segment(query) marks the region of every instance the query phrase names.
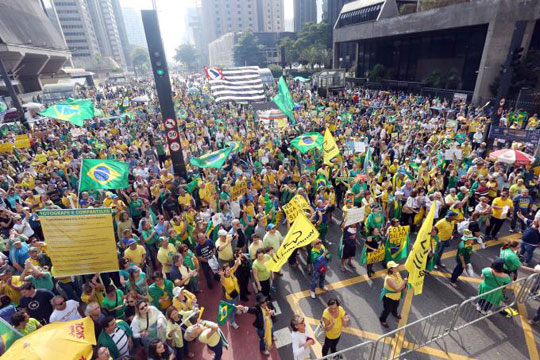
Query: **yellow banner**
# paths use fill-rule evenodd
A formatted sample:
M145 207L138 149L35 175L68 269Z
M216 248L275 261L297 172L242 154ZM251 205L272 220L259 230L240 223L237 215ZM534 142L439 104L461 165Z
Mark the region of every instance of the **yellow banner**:
M385 255L386 249L385 244L381 244L377 249L376 251L368 252L366 252L366 264L372 264L377 262L381 262L385 259Z
M239 181L241 182L237 182L231 191L230 198L232 200L234 200L243 195L247 192L247 185L245 181Z
M418 233L418 235L412 249L409 254L405 263L405 266L409 273L408 283L411 285L414 291L414 295L422 294L425 275L425 271L427 263L427 256L431 248L430 244L435 210L435 203L433 203L428 214L421 227Z
M395 246L401 246L406 240L410 230L409 224L405 226L393 226L388 228L388 239L389 243Z
M0 146L0 152L13 152L13 144L9 143L1 143Z
M287 127L288 125L288 123L287 118L278 118L280 119L276 119L275 121L277 125L278 129L283 129Z
M295 220L299 213L303 213L303 209L312 209L308 203L302 195L297 194L286 204L282 208L286 215L287 219L290 224L294 223Z
M100 208L98 209L80 209L46 210L39 211L38 214L48 248L48 253L54 265L56 276L70 276L103 272L118 271L118 265L116 245L113 227L112 210L108 208Z
M323 160L324 164L331 164L331 160L335 157L340 153L336 142L330 130L327 128L324 135L323 150Z
M295 249L308 245L319 237L319 232L303 213L299 213L294 223L288 232L283 242L277 252L273 254L271 259L264 264L270 270L274 272L279 272L281 268Z
M31 146L30 143L29 135L27 134L23 134L21 135L16 135L15 138L15 148L19 149L24 148L28 148Z

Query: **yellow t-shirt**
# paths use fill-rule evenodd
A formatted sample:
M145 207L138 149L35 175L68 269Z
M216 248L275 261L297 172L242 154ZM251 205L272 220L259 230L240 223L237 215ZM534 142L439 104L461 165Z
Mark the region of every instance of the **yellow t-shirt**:
M167 248L160 247L158 251L157 258L160 263L162 266L165 273L170 273L172 266L172 259L173 255L177 253L176 249L172 244L168 244ZM167 265L168 262L171 265Z
M445 219L440 219L435 225L439 232L439 240L441 241L445 241L450 239L452 235L454 228L454 223Z
M231 272L231 276L227 277L223 276L221 282L224 288L225 292L225 299L228 300L232 300L232 297L228 295L235 290L236 290L238 294L240 291L237 278L234 276L234 272L232 270Z
M219 343L220 339L220 337L218 331L214 332L213 334L209 336L209 335L212 330L210 328L206 328L208 329L203 330L199 336L199 338L198 338L200 342L206 344L210 347L214 347L215 346Z
M398 288L402 286L403 284L403 280L400 274L401 273L396 273L392 275L386 275L384 282L384 286L387 290L391 291L395 291L389 287L387 283L388 279L391 278L393 279L395 283ZM402 292L396 292L394 293L386 293L386 295L385 296L391 299L396 300L400 300L402 295Z
M336 339L340 337L343 326L342 321L344 315L346 314L344 309L343 309L340 305L338 309L339 313L338 316L335 318L332 316L327 307L323 312L323 319L325 319L330 322L332 321L334 322L334 326L329 330L325 332L326 337L329 339Z
M182 207L186 208L192 205L192 196L188 193L187 193L183 196L179 196L178 198L178 202Z
M231 261L233 258L233 251L231 243L228 243L220 252L218 249L218 257L220 260L227 261ZM225 244L226 238L223 242L219 237L215 244L216 249Z
M139 266L143 263L143 260L146 254L146 251L144 247L140 245L137 245L136 249L132 250L131 248L127 248L124 253L124 256L130 260L130 262L131 262Z
M493 200L492 205L492 215L494 218L501 219L505 219L508 215L509 210L513 208L513 204L512 200L508 199L504 200L503 201L501 197L498 197ZM504 207L508 207L508 211L504 211ZM495 209L495 207L500 207L500 209Z
M22 296L20 291L15 289L6 282L2 281L0 283L4 290L4 294L9 297L12 302L18 305L21 297ZM11 284L18 287L22 286L23 282L21 281L20 276L13 275L11 278Z

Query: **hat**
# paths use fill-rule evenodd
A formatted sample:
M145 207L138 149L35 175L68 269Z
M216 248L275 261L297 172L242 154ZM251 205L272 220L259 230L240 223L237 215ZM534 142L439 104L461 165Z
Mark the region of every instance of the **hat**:
M458 213L452 210L448 211L448 212L445 217L448 218L453 216L457 216L458 214Z
M270 224L269 223L267 227L270 231L270 229L274 229L276 227L275 224L271 223Z
M267 299L267 298L264 294L260 293L259 292L256 296L256 303L259 304L260 304L266 301Z
M187 328L184 334L184 339L189 342L194 340L196 337L197 327L196 325L192 325Z
M174 287L172 292L174 297L178 297L182 292L184 288L183 286L181 287Z
M138 242L133 238L130 238L127 242L128 247L129 246L136 243Z
M38 252L38 249L35 247L30 247L28 250L28 252Z
M228 233L226 230L222 229L221 228L218 232L218 236L226 236Z
M393 261L389 261L387 264L387 269L394 268L400 267L399 266L399 264Z
M19 236L17 236L11 240L10 244L13 245L19 242L22 242L22 238Z

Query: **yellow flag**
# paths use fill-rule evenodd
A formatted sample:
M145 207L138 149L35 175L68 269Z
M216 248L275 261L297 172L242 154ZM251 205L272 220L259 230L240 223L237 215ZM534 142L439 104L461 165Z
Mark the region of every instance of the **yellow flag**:
M327 127L324 135L323 150L323 160L324 164L328 164L329 165L331 164L331 160L335 157L340 153L336 142L331 132Z
M297 215L295 222L289 230L283 242L277 252L273 254L271 259L264 264L270 270L274 272L279 272L281 268L295 249L308 245L319 237L319 232L302 212Z
M284 211L286 216L289 223L294 223L299 213L303 212L304 209L311 209L309 204L302 195L297 194L286 204L282 206L283 211Z
M405 266L409 273L408 283L411 285L414 291L414 295L422 294L425 275L425 271L427 263L427 256L430 249L431 233L433 225L435 209L435 203L432 203L430 210L419 231L416 240L410 253L405 263Z

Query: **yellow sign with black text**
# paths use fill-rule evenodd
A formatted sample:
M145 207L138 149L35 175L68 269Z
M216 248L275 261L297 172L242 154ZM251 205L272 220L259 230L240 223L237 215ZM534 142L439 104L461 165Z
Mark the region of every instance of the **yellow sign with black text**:
M297 194L286 204L282 206L283 211L284 211L288 221L290 224L294 222L299 213L303 213L303 210L312 209L308 203L302 195Z
M239 197L243 196L247 191L247 185L245 181L239 181L241 182L237 182L231 191L230 199L233 200L237 199Z
M56 276L71 276L115 271L119 270L118 265L116 245L113 226L112 209L108 208L99 208L95 209L75 209L47 210L37 211L48 248L48 253L54 265Z
M279 272L282 267L295 249L308 245L319 237L319 233L318 231L303 213L299 213L295 221L289 230L284 240L276 253L272 254L271 259L264 264L270 270L274 272Z
M327 128L324 135L323 150L323 160L324 164L330 165L331 164L331 160L338 155L340 154L339 149L335 140L330 130Z

